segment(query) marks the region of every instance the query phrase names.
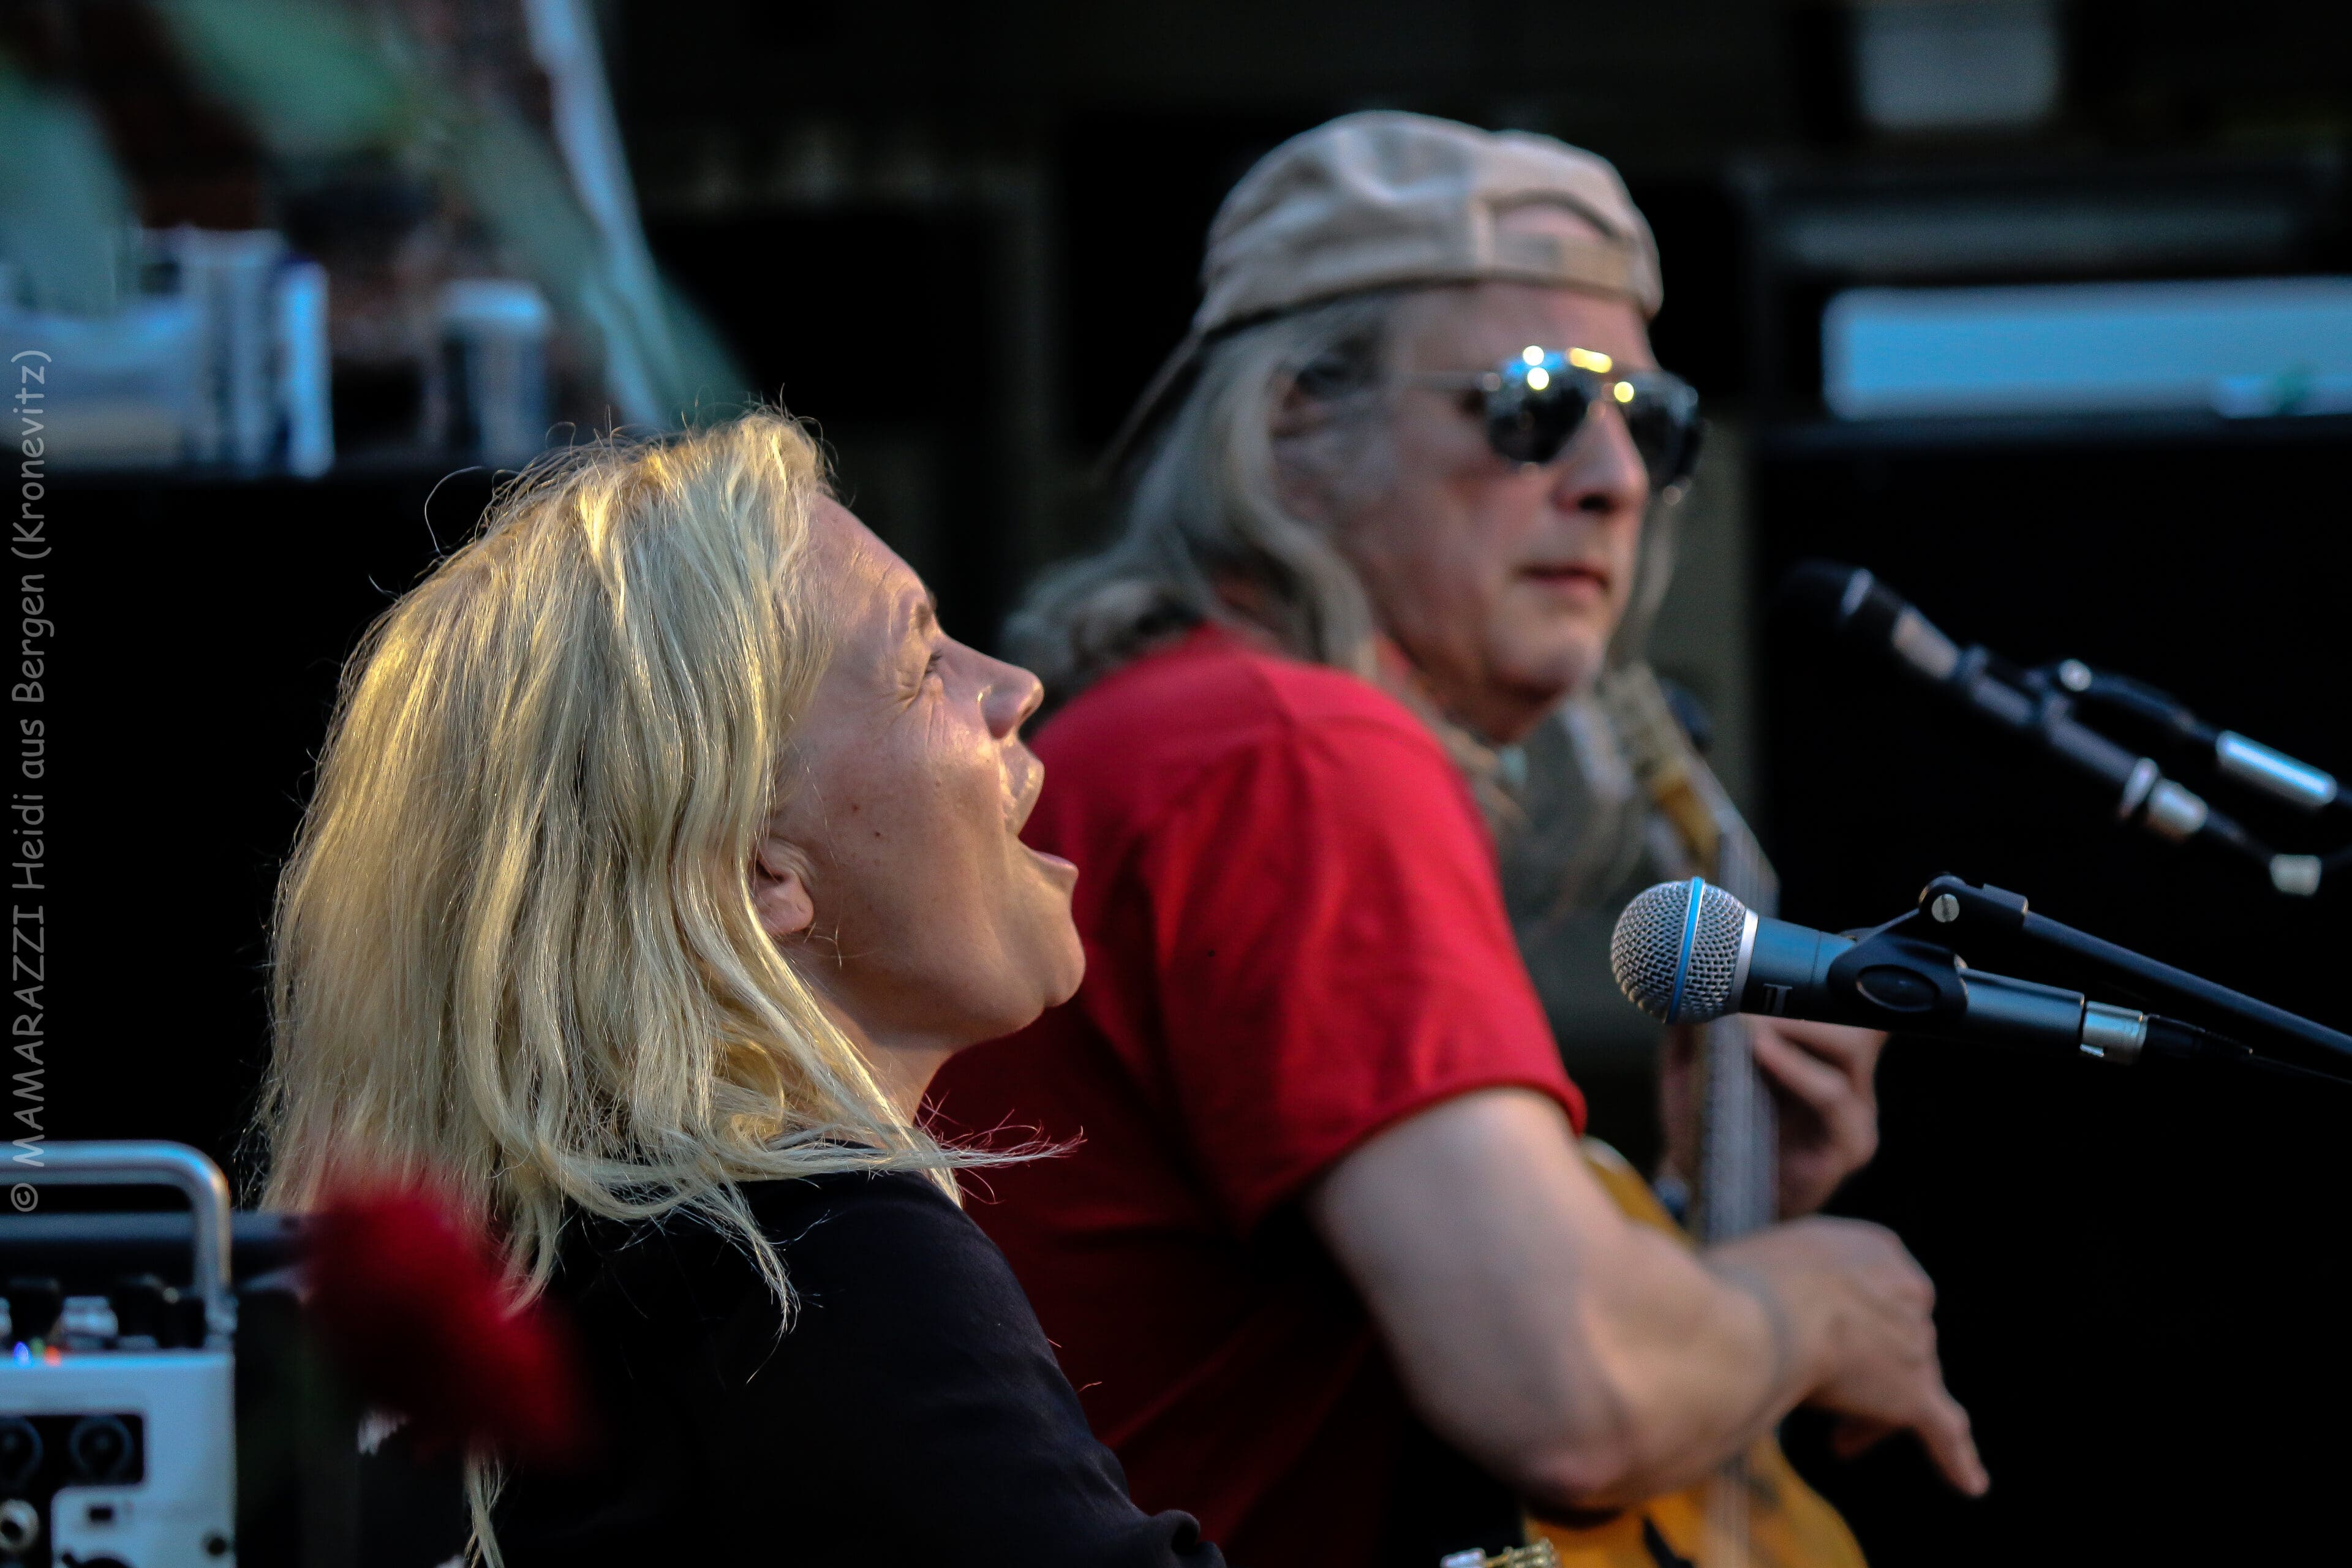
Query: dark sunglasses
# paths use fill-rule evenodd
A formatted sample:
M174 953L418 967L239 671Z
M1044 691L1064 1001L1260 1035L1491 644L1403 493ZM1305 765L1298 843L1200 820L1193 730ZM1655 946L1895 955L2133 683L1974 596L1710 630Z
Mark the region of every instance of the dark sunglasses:
M1615 372L1611 356L1584 349L1549 350L1532 345L1486 373L1420 373L1403 377L1409 384L1464 391L1465 411L1483 419L1489 445L1504 459L1527 464L1549 464L1570 444L1594 403L1608 402L1618 409L1646 467L1653 492L1662 492L1689 479L1700 447L1701 424L1696 389L1664 371Z

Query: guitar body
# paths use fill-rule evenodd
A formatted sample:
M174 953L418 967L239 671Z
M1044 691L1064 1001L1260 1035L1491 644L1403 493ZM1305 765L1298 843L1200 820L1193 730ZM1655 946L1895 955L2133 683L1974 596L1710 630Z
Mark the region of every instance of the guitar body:
M1773 1441L1760 1440L1746 1458L1745 1481L1749 1490L1746 1541L1733 1541L1710 1526L1707 1489L1701 1487L1655 1499L1591 1526L1529 1519L1528 1541L1548 1541L1562 1568L1710 1568L1727 1563L1757 1568L1864 1568L1861 1551L1839 1514L1797 1475Z
M1718 1479L1586 1523L1528 1517L1528 1540L1549 1542L1563 1568L1864 1568L1864 1559L1849 1529L1829 1503L1802 1481L1771 1437L1759 1440L1732 1468L1736 1479ZM1584 1146L1588 1163L1627 1217L1682 1237L1683 1234L1637 1172L1610 1145L1589 1138ZM1734 1513L1746 1526L1738 1533L1722 1528L1723 1500L1714 1489L1735 1485L1745 1493Z

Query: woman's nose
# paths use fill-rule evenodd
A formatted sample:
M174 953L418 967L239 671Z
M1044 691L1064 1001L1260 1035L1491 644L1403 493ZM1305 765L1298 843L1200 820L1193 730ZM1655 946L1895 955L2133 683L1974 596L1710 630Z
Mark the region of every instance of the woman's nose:
M986 687L982 700L983 712L992 732L1002 739L1013 735L1042 704L1044 690L1040 679L1024 668L990 658L986 662Z

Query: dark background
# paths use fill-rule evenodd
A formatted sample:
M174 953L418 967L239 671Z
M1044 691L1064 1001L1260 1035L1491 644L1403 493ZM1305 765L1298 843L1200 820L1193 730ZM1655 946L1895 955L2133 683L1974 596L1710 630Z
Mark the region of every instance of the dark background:
M1947 1373L1974 1416L1996 1489L1983 1504L1958 1505L1922 1483L1913 1458L1876 1457L1829 1486L1866 1543L1904 1561L2258 1561L2324 1543L2327 1512L2296 1500L2330 1491L2346 1451L2329 1431L2352 1386L2337 1308L2352 1278L2336 1245L2352 1091L2180 1069L2139 1071L1920 1041L1897 1041L1881 1071L1885 1152L1834 1206L1895 1226L1937 1279ZM2352 545L2336 524L2347 432L2336 427L1842 450L1828 442L1768 444L1756 470L1767 574L1807 553L1866 562L1950 632L2035 665L2072 656L2160 684L2202 712L2340 772L2352 763L2338 700L2352 668L2338 626ZM1772 833L1791 917L1829 928L1873 923L1906 910L1927 878L1948 870L2026 893L2041 912L2343 1027L2345 897L2289 901L2235 859L2159 845L2112 822L2112 802L2009 742L1783 626L1766 644ZM2263 818L2273 840L2304 849L2326 843L2308 823Z
M631 0L605 8L615 86L655 249L770 394L823 422L851 498L938 586L950 628L984 642L1031 572L1092 538L1099 513L1087 468L1192 310L1201 233L1232 178L1280 138L1347 109L1392 105L1553 132L1616 158L1659 231L1668 283L1660 357L1695 380L1748 456L1738 469L1752 605L1794 559L1822 553L1870 565L1955 635L2030 663L2071 655L2166 686L2209 717L2348 773L2342 421L1830 426L1814 396L1814 313L1842 283L2231 275L2342 268L2346 206L2337 174L2352 120L2352 11L2310 5L2079 4L2065 11L2069 68L2060 116L2032 134L1890 142L1864 133L1843 83L1841 9L1705 0L1654 4L814 5ZM1883 1070L1885 1152L1838 1206L1896 1226L1937 1277L1950 1380L1975 1415L1996 1489L1979 1504L1945 1494L1907 1446L1837 1465L1801 1420L1790 1442L1882 1563L2294 1561L2332 1548L2352 1382L2338 1229L2352 1094L1898 1042ZM232 1156L263 1057L263 914L345 654L365 624L478 514L488 479L389 458L307 485L200 476L67 481L54 495L52 739L53 1135L171 1136ZM2027 892L2041 910L2346 1027L2343 897L2283 900L2237 867L2129 837L2068 779L1759 616L1752 654L1765 752L1752 795L1794 919L1840 928L1895 914L1930 875L1950 869ZM1802 261L1786 237L1824 211L1870 225L1969 205L2104 214L2098 246L1979 244L1956 228L1922 261L1869 247ZM1652 1134L1632 1121L1597 1130L1636 1147Z

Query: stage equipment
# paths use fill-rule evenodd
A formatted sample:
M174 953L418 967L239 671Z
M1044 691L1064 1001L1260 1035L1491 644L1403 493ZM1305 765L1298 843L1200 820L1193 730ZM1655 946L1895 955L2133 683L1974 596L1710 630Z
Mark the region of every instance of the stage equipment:
M178 1143L127 1142L47 1142L10 1169L12 1215L0 1215L0 1272L6 1274L5 1358L0 1358L0 1563L25 1568L342 1568L356 1561L357 1413L309 1350L290 1274L295 1225L278 1215L234 1215L221 1171L199 1152ZM57 1184L121 1189L170 1185L188 1198L190 1214L31 1213L43 1188Z
M219 1169L193 1150L164 1144L97 1143L47 1145L38 1168L20 1166L13 1173L18 1182L123 1184L168 1184L186 1194L193 1211L193 1290L184 1312L152 1277L126 1281L103 1295L67 1295L55 1278L16 1276L7 1282L11 1356L0 1368L0 1545L12 1563L152 1568L235 1562L235 1434L233 1339L237 1319L229 1279L230 1200Z
M1814 560L1796 566L1784 580L1779 595L1785 608L1849 643L1892 658L1900 670L2116 791L2116 816L2168 841L2201 840L2217 844L2262 866L2278 892L2305 898L2317 891L2325 875L2352 868L2352 844L2325 856L2278 853L2193 791L2166 776L2160 763L2101 734L2082 721L2100 710L2153 734L2159 743L2189 752L2221 777L2313 815L2352 811L2333 776L2234 731L2215 729L2156 688L2068 658L2039 668L2020 668L1979 645L1963 648L1864 568Z
M1670 1023L1700 1023L1732 1013L1763 1014L1864 1026L1964 1042L2062 1047L2112 1064L2173 1059L2242 1066L2352 1082L2352 1037L2032 912L2024 897L1942 876L1926 886L1916 908L1872 930L1834 935L1759 915L1702 879L1660 884L1637 896L1621 917L1611 943L1612 970L1626 996L1652 1016ZM2040 959L2127 997L2136 1006L2095 1001L2078 992L1971 969L1955 945L1963 936ZM2185 1016L2143 1012L2141 1005L2164 1005Z

